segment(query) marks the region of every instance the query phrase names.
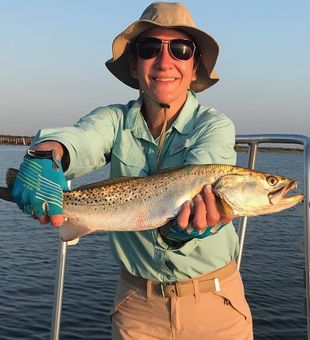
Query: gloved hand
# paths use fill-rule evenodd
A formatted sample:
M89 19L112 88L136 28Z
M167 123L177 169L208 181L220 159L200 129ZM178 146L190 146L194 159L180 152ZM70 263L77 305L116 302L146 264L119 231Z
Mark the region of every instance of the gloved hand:
M218 226L211 226L207 227L204 231L201 231L193 229L190 225L185 228L185 229L178 226L178 225L174 219L173 221L166 225L160 229L161 234L169 240L174 241L185 242L190 240L194 238L202 239L204 238L215 234L221 229L226 225L222 224Z
M161 228L160 229L160 233L167 240L184 243L194 238L202 239L215 234L231 220L231 216L222 216L218 209L216 202L216 198L211 186L212 185L206 185L200 194L196 195L193 200L184 202L176 219Z
M68 191L67 181L64 176L61 164L60 159L57 159L55 151L42 151L28 150L20 167L19 172L16 178L12 192L12 196L19 208L29 215L35 215L38 217L45 215L55 215L62 214L62 209L63 191Z

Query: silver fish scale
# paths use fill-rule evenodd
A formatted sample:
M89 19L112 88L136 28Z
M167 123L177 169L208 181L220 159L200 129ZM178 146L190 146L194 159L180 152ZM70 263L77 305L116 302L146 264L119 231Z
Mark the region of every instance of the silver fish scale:
M129 180L90 189L75 190L65 194L64 207L64 212L68 216L71 223L87 225L99 225L105 230L142 230L152 228L159 226L175 216L184 202L190 199L200 192L204 184L209 182L205 169L200 169L199 165L194 167L187 167L179 170L163 172L158 175L140 178L133 178Z
M168 191L171 186L175 185L175 182L180 180L179 176L173 176L162 176L158 178L150 177L135 179L134 178L128 181L106 185L99 188L95 188L78 190L78 189L64 194L65 203L63 204L74 206L80 205L110 207L117 206L120 204L128 203L132 201L136 201L142 198L144 200L159 196L164 192Z

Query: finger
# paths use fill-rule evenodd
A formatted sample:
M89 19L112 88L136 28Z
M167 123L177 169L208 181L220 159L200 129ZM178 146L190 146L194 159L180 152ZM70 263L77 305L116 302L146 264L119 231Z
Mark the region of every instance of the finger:
M61 214L55 214L49 215L50 211L48 203L44 202L43 203L38 201L34 205L34 211L40 222L43 224L51 223L54 227L59 227L63 224L65 219L63 215Z
M22 200L22 192L20 187L17 187L16 182L18 182L18 179L16 179L13 189L11 194L14 201L21 210L23 211L24 207L24 204Z
M190 217L193 217L195 214L195 205L194 200L191 200L190 202L190 206L191 212L190 213Z
M45 205L44 201L42 204L42 201L39 201L35 199L33 199L33 203L32 204L34 212L34 213L39 219L41 222L40 217L47 215L45 213L45 208L44 203Z
M191 212L191 203L190 201L186 201L182 206L180 211L176 219L178 226L185 229L189 223L189 219Z
M226 224L232 221L232 218L228 217L221 217L219 223L222 224Z
M64 223L65 219L64 215L60 215L61 214L57 215L51 215L49 216L50 222L54 227L59 227Z
M16 199L16 203L19 209L23 211L24 211L24 206L22 202L21 201L17 201Z
M217 208L216 203L216 199L212 189L212 185L209 185L205 186L203 191L207 212L207 225L209 226L213 226L217 224L218 223L220 219L220 215Z
M29 198L28 192L24 191L22 191L19 197L20 197L20 200L21 204L17 206L22 206L22 209L25 214L30 215L31 215L32 211L32 207L31 202Z
M194 201L195 205L195 213L192 224L193 228L199 230L203 230L208 226L207 223L207 212L205 203L203 200L201 195L199 194L195 197Z
M30 215L32 215L33 210L31 205L24 205L24 209L23 209L25 214Z
M59 227L63 224L65 219L63 215L52 215L50 216L44 215L37 217L41 224L46 224L50 223L55 227Z
M36 217L40 222L42 224L48 224L50 221L49 216L43 215L41 216Z
M35 214L33 210L31 217L34 219L38 220L38 218Z

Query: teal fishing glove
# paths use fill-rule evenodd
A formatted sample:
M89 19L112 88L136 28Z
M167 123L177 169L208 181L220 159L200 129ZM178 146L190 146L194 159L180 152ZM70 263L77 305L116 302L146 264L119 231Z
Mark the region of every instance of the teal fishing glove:
M42 151L28 150L23 162L20 167L18 174L16 178L12 192L12 196L19 208L29 215L35 213L36 216L62 214L63 191L68 191L67 181L64 176L60 160L56 159L56 155L54 151Z
M226 225L224 224L216 227L212 226L207 227L204 231L199 231L194 229L190 226L189 225L186 229L179 227L175 219L170 224L170 228L165 230L164 236L168 239L173 241L184 242L188 241L195 238L202 239L215 234L221 229Z

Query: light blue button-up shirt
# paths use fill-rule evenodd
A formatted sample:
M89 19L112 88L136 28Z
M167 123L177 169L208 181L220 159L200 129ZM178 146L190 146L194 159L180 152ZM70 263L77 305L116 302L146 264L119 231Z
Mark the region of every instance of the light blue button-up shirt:
M68 150L70 157L70 165L65 174L68 179L73 178L98 169L109 162L111 163L111 177L124 176L144 176L156 172L156 157L158 149L158 139L154 140L141 113L142 97L125 105L113 105L105 107L99 107L84 117L73 127L40 130L35 139L35 143L47 140L56 140L62 143ZM237 256L238 250L238 239L233 224L229 223L217 233L203 239L192 239L179 248L169 247L161 237L158 229L138 232L110 232L111 247L114 255L119 264L133 275L164 282L183 280L215 270L225 265ZM186 164L235 164L236 154L234 150L235 138L234 124L223 114L199 104L194 93L189 90L187 100L177 118L167 132L161 154L160 169L169 168Z

